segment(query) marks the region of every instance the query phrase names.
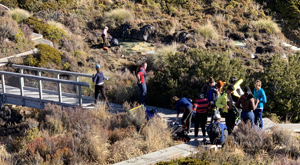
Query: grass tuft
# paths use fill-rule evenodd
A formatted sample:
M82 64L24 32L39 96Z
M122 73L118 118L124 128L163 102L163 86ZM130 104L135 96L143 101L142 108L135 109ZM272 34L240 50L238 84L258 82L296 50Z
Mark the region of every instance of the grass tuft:
M213 25L209 20L205 25L201 26L197 29L197 33L202 35L205 39L214 39L218 38L218 34L217 31Z
M115 28L120 25L124 23L128 20L130 20L134 19L134 18L133 14L128 10L126 9L115 9L107 13L105 13L104 20L105 25L110 27Z
M10 10L9 12L13 20L17 21L18 25L19 24L25 19L26 19L32 15L27 11L23 9L15 8L17 9Z
M271 34L276 34L280 32L281 31L277 24L273 21L268 19L261 19L259 20L254 23L256 27L260 30L265 30L266 33Z

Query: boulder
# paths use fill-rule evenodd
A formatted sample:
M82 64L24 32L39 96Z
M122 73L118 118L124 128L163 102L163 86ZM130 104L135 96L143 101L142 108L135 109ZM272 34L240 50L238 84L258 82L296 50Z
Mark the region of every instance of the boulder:
M150 40L155 36L156 30L155 26L151 25L146 25L142 27L135 37L135 39L146 41L149 41Z
M184 29L181 30L176 32L175 32L173 36L173 40L175 40L177 42L184 43L188 40L194 37L194 32L189 32Z

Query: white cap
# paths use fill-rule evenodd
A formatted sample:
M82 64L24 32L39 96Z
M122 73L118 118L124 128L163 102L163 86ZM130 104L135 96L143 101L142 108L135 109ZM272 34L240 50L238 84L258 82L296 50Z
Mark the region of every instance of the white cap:
M106 27L105 25L105 29L108 29L107 25Z
M215 116L214 114L214 119L221 119L221 118L220 114L216 114Z

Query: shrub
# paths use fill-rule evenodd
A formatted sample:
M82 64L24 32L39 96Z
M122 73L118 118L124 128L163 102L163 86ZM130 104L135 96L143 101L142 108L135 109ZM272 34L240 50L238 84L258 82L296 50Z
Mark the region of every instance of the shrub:
M4 43L2 42L8 37L15 37L13 36L17 33L18 29L18 26L16 21L15 20L11 20L11 18L9 14L5 11L0 11L1 12L0 15L1 15L0 20L0 43Z
M12 156L11 155L8 151L7 153L6 146L2 144L0 144L0 164L8 164L10 161Z
M126 20L130 20L135 18L134 17L130 11L126 9L115 9L107 13L105 13L104 17L104 21L105 25L107 25L113 28L117 28L116 27L121 25L121 24L125 23Z
M2 4L10 8L14 8L18 6L18 0L2 0L0 1L1 3Z
M17 21L18 24L22 22L23 20L28 18L29 16L30 18L30 13L28 11L21 9L18 8L14 9L9 11L9 12L11 16L13 19L13 20Z
M214 39L218 37L218 36L217 32L215 28L209 20L205 25L201 26L197 29L197 33L201 34L204 38L209 39Z
M18 0L19 6L19 7L32 12L36 12L40 10L40 6L43 4L42 0Z
M259 20L254 23L256 27L260 30L265 30L266 33L271 34L276 34L280 32L280 30L278 26L274 21L267 19L268 20L264 19L261 19Z
M58 6L59 5L55 2L54 2L46 1L48 2L44 2L40 7L41 10L47 10L48 9L53 10L57 10Z
M40 53L39 60L39 64L37 65L42 66L44 66L49 63L52 62L56 64L57 65L61 65L61 53L59 51L52 47L48 45L44 44L39 44L35 46L37 47L35 48L39 49L39 55Z

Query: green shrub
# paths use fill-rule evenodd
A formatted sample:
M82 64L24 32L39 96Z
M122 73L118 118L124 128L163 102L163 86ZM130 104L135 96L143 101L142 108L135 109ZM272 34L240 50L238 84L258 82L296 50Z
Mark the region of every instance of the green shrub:
M11 10L9 11L10 15L11 13L12 19L16 20L18 24L22 22L23 20L28 18L30 15L31 14L27 11L22 9L16 8L18 9Z
M268 20L262 19L260 20L259 20L255 22L255 26L260 30L264 30L267 32L265 33L272 34L276 34L280 32L280 30L277 24L271 20Z
M127 20L133 19L134 17L130 11L125 9L115 9L107 13L105 13L104 19L104 23L109 26L114 28L122 24Z
M188 158L183 158L167 162L160 162L155 164L158 165L182 165L180 164L185 165L191 164L200 165L208 165L212 164L208 161L199 159L192 158L186 157Z
M18 0L0 0L0 3L10 8L14 8L18 6Z
M36 12L40 10L40 6L44 3L43 2L42 0L18 0L19 6L21 8L29 11Z
M52 47L48 45L44 44L40 44L36 45L36 47L37 49L38 47L40 56L39 58L40 58L39 66L43 66L51 62L55 63L57 65L61 65L61 53L59 51Z
M41 5L40 9L43 10L48 10L46 9L55 10L58 8L58 4L56 2L52 2L48 1L46 2L45 2Z
M49 25L42 22L41 20L34 17L30 17L26 19L25 18L24 22L34 29L35 32L41 33L43 34L45 38L49 39L55 42L57 42L61 39L66 35L65 31L59 28L54 27L53 25Z

